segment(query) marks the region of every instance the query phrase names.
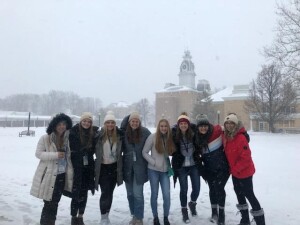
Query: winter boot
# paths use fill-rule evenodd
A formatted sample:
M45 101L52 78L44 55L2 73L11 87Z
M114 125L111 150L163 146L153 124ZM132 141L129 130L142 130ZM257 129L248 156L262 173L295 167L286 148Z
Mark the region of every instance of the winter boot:
M78 225L77 218L76 216L72 216L71 221L71 225Z
M160 225L159 219L156 215L156 217L154 217L153 221L153 225Z
M83 217L77 217L77 225L85 225L85 223L83 221Z
M245 204L238 204L236 205L241 214L242 217L239 224L237 225L250 225L249 212L248 208L248 204L247 203Z
M141 219L136 219L135 223L133 224L136 225L143 225L143 220Z
M181 209L182 213L182 216L184 223L190 223L189 217L188 214L188 209L187 208L183 208Z
M212 223L217 223L218 221L218 205L216 204L212 204L211 206L212 210L212 214L210 220Z
M218 225L225 225L225 216L224 207L219 206L219 214L218 221Z
M108 215L109 217L109 213L104 213L106 214L101 214L101 219L100 224L103 225L110 225L110 221Z
M255 211L251 210L250 212L252 216L253 216L256 223L256 225L265 225L264 211L265 210L261 209L257 211Z
M196 216L197 215L196 206L197 203L195 202L190 201L188 204L189 208L191 212L192 216Z
M132 218L130 222L129 221L129 225L135 225L136 219L135 215L134 217L133 215Z
M164 225L170 225L170 223L168 219L169 218L165 216L164 219Z

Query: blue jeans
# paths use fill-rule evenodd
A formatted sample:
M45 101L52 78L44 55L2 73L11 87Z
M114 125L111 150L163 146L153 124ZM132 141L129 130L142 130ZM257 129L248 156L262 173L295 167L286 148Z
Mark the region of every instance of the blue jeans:
M185 167L181 167L178 171L178 175L180 186L180 197L181 207L187 207L187 201L188 183L188 176L190 176L192 187L191 197L191 201L196 202L200 192L200 178L198 170L196 166L195 165L193 166Z
M143 219L144 217L144 199L143 190L144 184L140 185L137 184L135 175L133 175L133 177L132 182L126 183L128 182L125 182L127 193L127 197L129 205L131 215L132 215L138 219Z
M164 216L167 217L169 216L170 204L170 181L168 176L168 172L162 172L150 169L148 169L148 175L150 183L151 189L151 205L153 216L156 217L158 216L157 207L157 201L159 188L159 184L160 184L162 192L163 200L163 204Z

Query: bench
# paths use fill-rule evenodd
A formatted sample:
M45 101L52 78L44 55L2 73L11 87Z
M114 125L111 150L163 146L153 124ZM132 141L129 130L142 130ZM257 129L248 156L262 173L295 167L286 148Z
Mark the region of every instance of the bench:
M23 135L30 136L35 136L35 131L31 130L28 131L28 130L24 131L19 132L19 137L22 137Z

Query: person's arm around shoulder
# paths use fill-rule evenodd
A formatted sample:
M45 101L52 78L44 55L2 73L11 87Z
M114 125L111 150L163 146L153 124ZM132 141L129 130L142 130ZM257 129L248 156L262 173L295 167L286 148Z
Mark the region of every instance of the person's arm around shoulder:
M48 149L50 146L50 144L47 145L47 141L49 141L49 136L47 135L43 135L39 140L37 146L35 156L39 159L44 161L51 160L57 160L59 157L58 152L53 152L47 151L47 147Z
M149 153L152 149L154 144L154 140L155 134L150 134L152 135L149 135L146 141L142 151L143 157L145 158L147 162L153 166L155 166L155 160Z

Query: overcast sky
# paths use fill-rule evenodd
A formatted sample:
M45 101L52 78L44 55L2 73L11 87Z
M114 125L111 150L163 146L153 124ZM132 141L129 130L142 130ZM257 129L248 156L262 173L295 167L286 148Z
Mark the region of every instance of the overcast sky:
M51 90L73 91L83 97L99 97L104 105L119 101L136 102L142 98L155 99L155 92L161 90L167 82L178 84L179 67L186 49L190 50L195 67L196 83L201 79L207 79L213 89L231 85L248 83L255 78L265 58L259 53L263 47L272 43L276 21L276 0L270 0L139 0L53 0L49 1L31 0L0 0L0 97L21 93L47 93Z

